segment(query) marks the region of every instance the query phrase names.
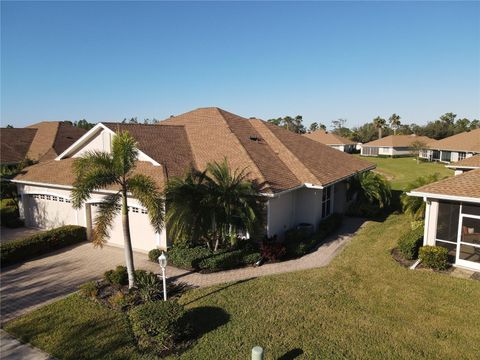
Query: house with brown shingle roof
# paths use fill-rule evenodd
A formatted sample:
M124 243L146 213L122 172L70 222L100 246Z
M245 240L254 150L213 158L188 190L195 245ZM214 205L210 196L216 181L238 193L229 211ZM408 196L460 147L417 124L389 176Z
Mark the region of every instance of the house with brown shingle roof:
M84 134L86 130L78 128L63 122L45 121L22 128L0 128L0 163L3 165L12 165L17 164L25 160L31 160L37 162L50 160L55 158Z
M69 199L74 180L71 169L73 159L91 151L110 151L112 138L120 131L128 130L138 143L139 155L138 171L153 176L161 190L170 177L183 176L191 167L204 171L208 163L226 159L231 169L245 169L250 179L264 184L263 196L267 197L265 235L282 237L285 231L307 222L315 229L322 220L335 212L343 213L347 206L347 180L357 174L374 168L373 164L336 150L320 143L267 122L253 118L248 119L217 108L202 108L173 117L154 125L99 123L53 160L30 167L15 178L22 201L21 212L28 226L45 228L68 224L76 224L86 226L90 233L99 200L114 189L98 190L82 209L73 209ZM135 198L128 198L133 246L135 250L148 251L156 247L167 248L167 229L158 235L150 225L146 211ZM123 240L120 219L116 219L110 234L110 244L122 246Z
M328 132L321 129L310 133L304 134L304 136L311 139L321 143L329 146L340 151L350 153L354 151L356 147L356 143L348 139L331 132Z
M407 156L411 155L413 148L412 146L416 141L424 144L429 147L435 140L424 136L420 136L413 134L411 135L390 135L361 145L361 156L383 156L392 157Z
M449 260L453 265L479 271L480 267L480 166L467 172L426 185L412 191L407 195L422 197L426 203L426 210L423 245L443 246L448 250Z
M420 157L426 160L433 161L438 161L447 163L459 161L477 154L480 154L480 128L477 129L461 133L442 139L430 144L427 148L420 153Z
M458 175L471 170L478 169L480 168L480 154L478 155L471 156L459 161L446 165L447 168L451 168L455 171L455 175Z

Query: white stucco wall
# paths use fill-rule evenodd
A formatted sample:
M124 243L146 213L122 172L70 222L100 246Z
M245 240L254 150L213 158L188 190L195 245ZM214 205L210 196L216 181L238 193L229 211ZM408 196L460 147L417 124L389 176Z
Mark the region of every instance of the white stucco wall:
M19 193L22 197L21 206L21 216L27 220L26 225L48 229L65 225L76 225L85 226L90 233L91 223L89 217L94 221L96 212L94 206L85 205L80 209L74 209L71 203L39 199L34 201L30 195L46 195L60 197L70 199L70 190L44 186L37 186L18 184ZM131 208L129 213L132 242L132 246L134 250L146 252L156 247L166 248L167 244L166 230L164 230L159 234L155 233L149 222L148 215L140 213L142 208L139 202L133 198L128 198L128 204ZM123 246L123 233L121 223L121 216L119 213L113 223L108 244L116 246ZM99 203L105 195L101 193L95 193L87 203Z

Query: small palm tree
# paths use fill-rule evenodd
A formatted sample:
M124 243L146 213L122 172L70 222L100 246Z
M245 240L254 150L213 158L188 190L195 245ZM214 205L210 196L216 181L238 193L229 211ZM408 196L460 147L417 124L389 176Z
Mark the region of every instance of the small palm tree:
M415 189L428 184L439 180L439 175L440 174L436 173L431 175L420 177L408 184L405 191L401 197L402 208L405 213L411 216L414 221L424 219L426 206L423 198L419 197L408 196L407 193Z
M377 204L380 209L390 205L392 195L391 192L391 187L388 181L381 175L371 171L361 173L351 179L349 191L351 196L356 195L356 202L361 203L366 201L372 204Z
M147 209L151 223L156 232L160 232L163 228L164 218L164 201L162 195L158 190L154 180L148 176L140 174L133 174L138 156L137 143L127 131L116 134L112 141L112 149L111 153L95 151L91 151L74 160L73 167L76 180L72 192L72 203L75 208L80 208L89 198L92 192L100 189L115 188L116 192L105 196L103 200L99 205L99 211L94 221L92 241L95 246L102 246L107 240L112 223L116 215L121 211L122 217L125 257L130 288L134 286L134 266L129 221L127 197L129 192L136 199Z
M195 241L203 239L211 250L217 251L219 246L229 240L234 239L236 234L240 231L253 232L257 224L261 221L264 208L264 199L260 194L261 187L256 183L248 180L248 174L244 171L231 171L226 160L220 163L215 162L207 165L207 169L203 172L192 169L184 178L178 178L170 180L166 187L167 209L166 222L175 238L189 238Z
M401 123L400 121L401 117L395 113L391 115L389 119L390 126L393 130L394 131L394 135L396 135L396 132L399 127Z
M378 129L378 136L380 140L382 137L382 133L384 126L385 128L386 123L385 119L382 118L378 116L377 117L373 119L373 124L376 129Z

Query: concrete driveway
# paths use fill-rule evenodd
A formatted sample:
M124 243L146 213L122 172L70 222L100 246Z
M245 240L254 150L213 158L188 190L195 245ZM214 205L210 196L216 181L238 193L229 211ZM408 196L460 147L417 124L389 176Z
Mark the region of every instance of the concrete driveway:
M91 243L86 243L69 247L36 259L17 265L2 269L1 278L1 322L5 322L32 310L78 290L78 286L88 281L100 279L105 271L125 263L123 249L107 246L103 248L94 248ZM330 237L315 251L299 259L264 265L260 267L251 267L209 274L199 274L171 267L167 267L167 275L171 281L177 281L184 282L192 286L208 286L228 282L243 280L262 276L308 269L326 266L344 246L352 236L363 224L365 220L354 218L346 218L343 225L336 234ZM148 270L158 273L160 269L158 265L149 261L146 254L134 253L135 268Z

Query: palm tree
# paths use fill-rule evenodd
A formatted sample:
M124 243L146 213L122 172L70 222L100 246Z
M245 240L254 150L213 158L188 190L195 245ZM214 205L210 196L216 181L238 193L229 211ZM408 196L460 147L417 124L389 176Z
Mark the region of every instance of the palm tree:
M392 197L390 184L383 176L371 171L361 173L351 179L350 183L349 192L350 197L356 194L356 203L368 202L372 204L377 204L380 209L390 205L391 197Z
M382 137L382 131L386 124L386 120L378 116L377 117L373 119L373 124L376 129L378 129L378 134L380 140Z
M400 121L401 117L395 113L391 115L389 119L390 126L393 130L394 131L394 135L396 135L396 132L401 123Z
M162 195L158 190L154 180L148 176L140 174L133 174L138 156L137 143L126 130L115 135L112 141L112 149L111 153L96 151L91 151L73 161L73 170L76 178L72 192L72 203L75 208L79 208L90 198L92 191L115 187L115 192L105 196L99 206L99 212L95 219L92 239L93 245L102 247L107 240L112 223L116 215L121 211L123 229L125 257L130 288L134 286L134 266L129 221L127 197L129 192L136 199L147 209L151 223L157 234L162 230L164 222L164 201Z
M401 198L402 208L405 213L411 216L414 221L424 219L425 215L425 211L426 207L423 198L419 197L408 196L407 193L415 189L428 184L439 180L439 174L435 172L435 174L417 178L417 179L407 185L405 192L402 194Z
M215 162L207 165L207 169L203 173L192 168L184 178L176 178L169 181L166 188L167 208L167 214L166 219L169 229L175 238L190 238L194 241L204 240L211 251L217 251L219 246L229 240L233 239L239 231L253 232L257 224L261 221L264 207L264 198L260 194L261 187L256 183L248 180L248 174L243 170L231 171L226 160L220 163Z

